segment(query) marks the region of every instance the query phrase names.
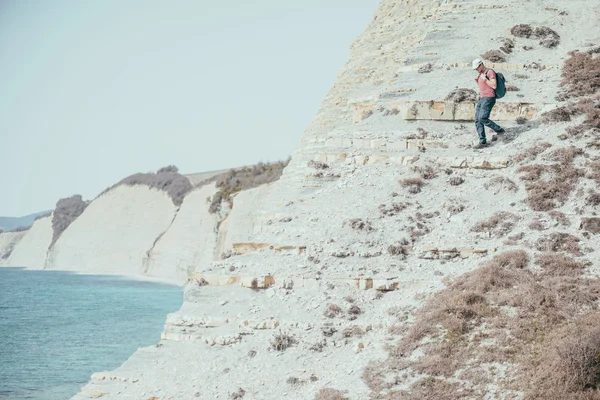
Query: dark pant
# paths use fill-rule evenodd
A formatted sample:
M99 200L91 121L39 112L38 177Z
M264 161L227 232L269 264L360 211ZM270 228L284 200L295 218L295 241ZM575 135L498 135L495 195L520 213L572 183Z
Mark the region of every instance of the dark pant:
M501 127L489 119L490 114L496 102L496 99L492 97L485 97L478 100L476 107L475 122L477 131L479 138L480 143L486 143L485 126L489 127L491 129L496 132L502 129Z

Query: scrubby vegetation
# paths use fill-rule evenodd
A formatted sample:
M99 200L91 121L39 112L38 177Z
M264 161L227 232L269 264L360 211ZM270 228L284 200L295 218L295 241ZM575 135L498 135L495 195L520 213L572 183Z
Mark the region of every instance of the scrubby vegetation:
M583 175L583 171L573 165L574 158L583 154L583 150L573 147L558 149L551 153L547 160L555 162L551 164L534 164L521 167L517 170L521 174L521 180L524 181L528 194L527 202L531 209L538 211L549 211L564 204L580 179Z
M471 89L463 88L457 88L451 92L446 96L445 101L457 103L466 102L476 102L478 99L478 95L476 91Z
M270 345L271 349L278 351L282 351L292 346L297 343L297 341L294 336L287 332L280 331L272 337L270 341Z
M210 201L209 212L214 213L220 211L223 202L228 202L231 208L233 204L232 196L241 191L251 189L261 185L271 183L278 180L282 174L284 168L289 164L290 159L271 163L264 163L260 162L254 166L228 170L228 172L213 178L216 183L218 190ZM329 168L325 163L316 163L314 168L323 169Z
M502 237L511 232L515 225L520 219L518 216L512 213L503 211L495 214L493 216L486 220L478 222L471 230L474 232L483 232L488 233L492 237Z
M119 182L101 193L102 195L122 185L131 186L144 185L154 189L160 190L166 192L171 198L174 204L178 206L182 204L184 198L193 188L191 183L188 178L180 174L177 167L171 165L160 169L155 173L137 173L125 178Z
M415 320L396 344L389 347L389 358L382 362L372 362L365 370L363 378L371 390L371 398L408 399L439 399L482 398L491 384L498 385L505 395L517 394L512 390L525 392L525 399L593 399L600 384L600 318L598 314L598 300L600 296L600 281L585 277L585 263L561 253L542 253L535 257L535 266L530 262L531 257L523 250L500 253L475 270L448 282L447 288L434 296L416 316ZM508 364L514 366L495 377L489 373L491 366ZM413 382L407 391L400 389L399 384Z
M557 46L560 42L560 37L558 33L550 28L543 26L534 28L527 24L518 24L520 25L513 26L510 31L514 36L522 38L532 38L540 40L539 44L547 48L552 48Z
M52 220L53 236L49 248L51 249L62 234L72 222L76 220L85 210L89 202L83 201L81 195L75 195L68 198L61 199L56 203L56 207L54 211Z
M321 388L315 397L315 400L349 400L349 398L344 395L344 392L335 389L329 388Z
M563 66L561 83L562 91L557 97L558 101L570 100L570 103L545 114L544 120L550 123L571 121L573 117L583 116L583 121L579 124L566 130L570 136L578 136L586 132L590 131L597 136L600 132L600 56L595 53L584 53L576 51L569 53L570 57L565 62Z
M483 54L480 56L485 60L487 60L495 63L499 62L503 62L507 61L505 56L501 51L497 50L489 50L491 51L487 51Z

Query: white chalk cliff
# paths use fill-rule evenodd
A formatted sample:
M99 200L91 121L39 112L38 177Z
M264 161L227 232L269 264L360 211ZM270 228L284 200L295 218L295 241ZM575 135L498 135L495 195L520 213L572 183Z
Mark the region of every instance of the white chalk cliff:
M142 187L120 187L97 199L70 225L41 264L43 245L51 240L50 218L38 221L14 249L8 263L100 273L136 274L184 283L189 279L182 309L168 316L160 344L139 350L115 371L97 373L74 399L102 398L107 399L344 399L385 398L392 391L410 390L428 376L409 372L379 386L373 383L379 361L387 359L389 350L408 329L426 300L445 287L444 279L468 273L500 251L535 248L534 244L553 228L577 237L587 259L598 259L598 236L579 229L597 210L583 201L585 192L597 188L592 179L582 183L580 195L570 197L555 208L572 223L559 225L554 214L530 209L526 184L519 180L519 167L539 154L529 148L544 141L557 148L571 145L585 148L587 160L600 156L596 145L585 146L578 137L561 136L569 124L542 125L540 115L556 107L563 62L574 49L588 50L600 44L600 1L562 0L383 0L364 33L352 45L350 57L279 181L236 194L231 211L210 215L206 199L217 190L209 184L187 195L181 207L176 208L165 194ZM506 75L509 84L518 86L499 101L492 117L508 132L488 148L475 152L474 102L454 103L443 99L457 87L475 88L470 61L484 53L505 46L508 38L513 42L503 62L485 62ZM482 384L463 376L435 376L434 380L474 391L470 398L523 398L523 392L504 384L513 364L485 365L500 372ZM538 39L511 36L511 28L518 24L550 27L560 33L560 44L543 47ZM472 230L476 223L506 211L515 216L509 227L516 234L510 240L492 230ZM323 389L339 390L339 397L327 397ZM588 273L598 274L598 264L591 263ZM542 230L529 229L536 222ZM551 162L543 154L540 163ZM419 358L418 348L410 357Z

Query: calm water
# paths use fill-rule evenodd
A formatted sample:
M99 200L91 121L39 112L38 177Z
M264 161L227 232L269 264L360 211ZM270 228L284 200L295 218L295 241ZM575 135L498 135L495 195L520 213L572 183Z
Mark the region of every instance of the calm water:
M120 365L137 349L158 342L167 314L178 309L182 301L182 289L178 287L123 279L114 277L77 275L61 272L37 271L27 271L20 269L0 268L0 399L20 400L24 399L49 400L68 399L77 393L94 372L114 369Z

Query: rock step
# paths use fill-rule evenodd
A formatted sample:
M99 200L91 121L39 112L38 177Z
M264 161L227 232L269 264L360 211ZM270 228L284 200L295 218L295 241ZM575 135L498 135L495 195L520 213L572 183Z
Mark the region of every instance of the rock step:
M382 154L377 154L354 156L342 152L337 154L323 154L315 157L314 160L328 164L345 163L358 165L387 164L408 165L413 164L424 156L417 155L409 156ZM482 169L490 170L507 168L510 164L510 158L504 157L471 156L450 156L426 157L428 161L440 164L441 167L459 168Z
M266 289L272 286L288 289L319 287L327 283L335 283L346 284L358 290L365 290L374 289L380 291L387 291L400 290L406 287L413 287L427 284L431 281L423 280L403 280L394 275L387 277L383 276L375 277L366 277L362 276L350 278L338 277L320 277L316 278L296 277L286 277L267 275L225 275L197 273L190 279L189 283L199 286L235 286L253 289Z
M555 70L560 69L560 66L556 65L522 64L524 63L497 63L486 60L484 60L487 67L501 72L504 71L516 71L533 69L538 70ZM397 73L412 72L417 71L430 65L435 69L467 69L472 71L471 63L463 62L455 62L451 63L418 63L407 65L403 65L396 70Z
M448 121L475 121L476 102L465 102L459 103L431 100L433 101L401 101L389 102L383 105L370 102L354 102L353 122L356 124L371 116L376 109L384 108L388 113L397 114L405 120L425 120ZM520 102L498 102L494 108L490 118L499 121L511 121L521 117L529 120L537 118L543 113L557 107L553 104L536 104Z

